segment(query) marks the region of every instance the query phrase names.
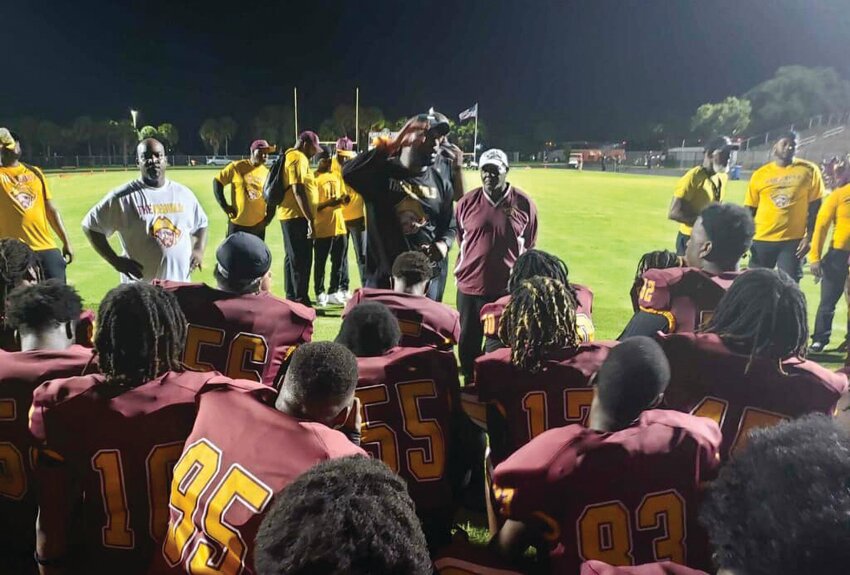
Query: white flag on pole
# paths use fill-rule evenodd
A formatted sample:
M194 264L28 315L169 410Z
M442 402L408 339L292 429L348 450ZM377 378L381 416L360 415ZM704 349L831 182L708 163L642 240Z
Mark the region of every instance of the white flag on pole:
M473 106L459 114L459 120L462 122L469 119L473 118L477 118L478 112L478 103L473 105Z

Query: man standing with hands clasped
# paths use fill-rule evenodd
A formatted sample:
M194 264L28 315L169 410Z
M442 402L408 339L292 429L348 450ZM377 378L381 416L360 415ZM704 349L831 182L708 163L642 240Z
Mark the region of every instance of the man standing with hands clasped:
M265 164L269 153L273 153L276 149L265 140L255 140L250 147L250 158L232 162L220 171L213 180L213 189L216 200L223 210L229 217L227 233L228 236L238 231L243 231L264 239L266 227L265 217L266 213L266 204L263 194L263 187L269 171ZM224 187L231 184L231 199L229 204L225 198Z
M507 293L508 281L515 261L521 254L535 246L538 226L535 203L522 191L506 181L509 168L507 155L501 150L491 149L484 152L479 159L482 186L464 195L457 203L456 215L460 253L455 271L457 287L457 307L460 314L461 328L459 346L459 355L463 374L469 379L473 374L474 360L482 354L483 327L480 320L481 307L498 299Z
M150 138L138 143L137 154L141 177L108 193L103 200L92 208L82 222L83 230L95 251L121 274L121 283L137 280L151 281L155 279L187 282L192 271L201 268L207 237L208 218L190 189L165 177L167 162L164 148L159 141ZM106 239L117 232L123 251L121 257L114 251Z

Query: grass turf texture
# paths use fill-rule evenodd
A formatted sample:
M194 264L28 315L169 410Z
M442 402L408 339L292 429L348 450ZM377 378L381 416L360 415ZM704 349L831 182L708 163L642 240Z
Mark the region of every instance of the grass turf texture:
M594 320L598 340L615 338L632 315L628 294L637 262L643 253L657 249L673 249L677 226L665 217L676 178L671 177L545 169L518 168L509 174L509 181L528 192L537 204L540 221L538 247L557 254L568 263L571 281L589 286L594 292ZM137 176L135 171L116 172L73 172L48 176L55 203L61 211L75 251L75 260L68 270L69 281L75 285L88 305L95 307L109 289L118 283L118 274L98 257L83 236L79 225L85 213L111 189ZM193 275L193 280L215 284L212 276L216 247L226 232L226 217L214 201L211 183L216 169L171 169L168 177L192 188L210 217L209 240L202 271ZM283 296L283 247L279 224L275 220L269 227L266 240L273 254L274 293ZM318 310L314 340L334 339L339 327L339 306ZM819 299L819 289L808 273L801 282L808 301L810 327ZM838 307L830 349L841 342L847 329L843 301ZM746 189L746 182L730 182L728 201L741 203ZM352 290L360 283L351 247L349 253ZM444 301L454 307L456 291L451 273ZM818 358L829 366L844 361L836 353ZM466 172L467 188L479 185L477 172ZM450 256L453 263L458 253L454 247Z

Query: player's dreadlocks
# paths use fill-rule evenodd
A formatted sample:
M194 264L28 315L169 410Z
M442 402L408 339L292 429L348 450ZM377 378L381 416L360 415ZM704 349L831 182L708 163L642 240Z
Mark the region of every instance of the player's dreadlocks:
M521 370L536 374L540 370L546 351L576 349L581 339L576 324L577 299L571 290L567 288L563 282L545 277L536 276L523 282L512 294L511 299L506 307L499 325L499 337L511 350L511 363Z
M102 373L112 382L132 387L138 386L168 371L183 371L182 357L187 331L187 321L173 294L150 284L139 282L119 286L108 292L101 305L98 330L94 341Z
M508 290L511 294L518 289L522 283L536 276L546 277L559 281L569 287L568 277L569 273L567 265L561 258L547 252L535 248L527 251L518 257L512 269L508 284Z
M673 252L666 250L659 250L646 253L641 258L637 267L635 277L635 281L640 281L644 273L650 269L664 269L676 267L681 267L683 263L682 259Z
M8 294L25 280L39 281L41 277L41 268L35 252L26 244L18 239L10 238L2 238L0 242L0 310L4 309L5 304Z
M805 356L808 333L806 299L798 285L784 272L765 269L753 269L744 273L735 280L720 301L714 314L702 331L718 335L729 348L738 353L749 354L751 364L755 357L780 360L795 356L801 357Z

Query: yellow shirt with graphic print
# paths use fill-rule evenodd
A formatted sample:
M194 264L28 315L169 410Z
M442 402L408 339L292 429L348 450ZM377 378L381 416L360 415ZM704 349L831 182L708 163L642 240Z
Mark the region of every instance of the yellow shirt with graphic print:
M52 198L43 174L40 169L19 163L16 167L0 167L0 237L20 239L35 251L53 249L57 247L50 230L46 212L46 201Z

